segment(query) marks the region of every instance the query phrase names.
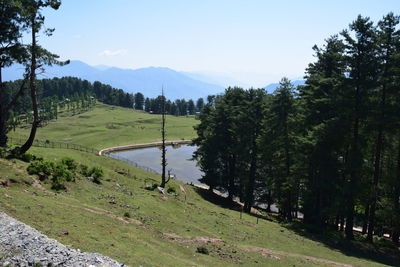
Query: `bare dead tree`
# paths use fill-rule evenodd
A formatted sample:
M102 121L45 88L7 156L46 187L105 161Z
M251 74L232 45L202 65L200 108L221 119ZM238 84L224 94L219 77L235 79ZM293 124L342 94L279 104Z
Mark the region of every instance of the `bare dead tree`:
M162 86L162 90L161 111L162 116L161 129L162 145L161 149L162 151L161 160L162 170L161 183L160 187L164 188L166 184L169 180L169 176L167 181L166 176L166 168L167 164L166 155L166 147L165 143L166 139L166 114L165 103L164 90Z

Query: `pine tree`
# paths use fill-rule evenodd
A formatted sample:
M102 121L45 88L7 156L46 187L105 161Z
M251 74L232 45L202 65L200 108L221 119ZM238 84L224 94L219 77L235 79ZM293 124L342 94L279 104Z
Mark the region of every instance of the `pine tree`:
M26 60L27 56L26 48L20 43L20 39L25 29L22 22L21 9L18 7L16 2L11 0L0 0L0 26L1 24L0 31L0 147L6 147L7 143L7 123L10 110L22 93L25 88L25 80L16 94L10 100L7 96L5 85L2 79L2 69L10 65L15 62L19 62L20 63Z
M301 143L305 156L303 167L306 171L306 175L303 201L304 221L321 226L325 225L334 218L343 217L341 212L342 190L341 186L343 179L341 173L343 169L343 149L346 138L347 119L344 115L346 110L346 102L343 96L346 65L344 58L344 43L335 36L327 39L323 48L313 47L317 61L308 66L306 85L299 89L302 101L304 117L304 125L306 133Z
M272 102L267 114L266 123L267 128L264 133L264 143L268 143L270 147L264 147L265 150L271 150L272 155L270 164L272 168L271 172L274 179L274 189L278 206L280 210L281 215L290 220L292 219L297 200L295 196L297 184L294 178L292 171L294 160L294 127L293 127L295 111L294 98L294 87L287 78L283 78L280 82L280 86L275 90Z
M25 19L24 23L31 29L31 43L29 49L30 60L26 67L29 68L29 85L30 93L34 115L30 134L26 142L21 147L20 152L25 153L32 145L36 134L37 128L40 124L39 107L37 94L36 73L43 65L49 65L56 64L61 65L68 64L70 61L62 62L57 60L58 56L51 53L38 45L37 40L37 35L43 27L44 21L44 17L41 13L41 10L46 7L50 7L57 10L62 2L55 0L40 1L32 0L27 2L24 7ZM47 36L52 35L53 29L47 29L46 32Z
M348 114L352 121L352 134L349 148L348 165L349 181L346 186L346 236L349 240L354 238L353 232L354 220L354 210L361 178L361 173L365 156L362 147L365 138L362 134L363 126L368 115L369 100L368 96L376 84L376 72L377 68L376 55L376 39L375 28L369 18L359 17L349 26L350 32L346 30L342 32L345 41L347 65L349 69L349 75L347 82L350 89L347 97L353 102L351 113ZM354 32L355 40L350 34Z
M395 61L394 57L398 51L397 48L399 44L400 35L398 30L396 28L399 23L399 17L393 15L393 13L390 13L383 18L378 24L378 33L379 51L377 56L379 60L380 70L377 87L379 88L375 94L375 98L372 105L375 106L372 122L373 126L376 130L376 140L375 142L372 190L372 199L370 205L367 240L372 242L375 223L375 215L379 192L378 193L382 172L382 162L385 151L384 143L387 132L396 126L392 123L394 114L390 114L392 94L392 88L395 81L395 74L394 69L395 65Z

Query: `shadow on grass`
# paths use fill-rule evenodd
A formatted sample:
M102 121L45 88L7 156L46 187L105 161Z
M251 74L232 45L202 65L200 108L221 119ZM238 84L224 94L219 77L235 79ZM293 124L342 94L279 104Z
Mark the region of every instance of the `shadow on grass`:
M348 256L365 259L391 266L400 266L400 249L390 241L384 239L377 241L373 244L366 242L364 237L360 233L355 233L355 241L348 241L341 232L327 229L317 228L314 226L305 224L299 221L288 223L274 216L254 214L251 214L252 216L271 221L275 221L284 227L306 238L323 244L331 249L337 250ZM239 203L231 201L225 197L211 192L208 190L200 188L193 188L203 199L220 207L237 211L241 211L242 207Z
M373 244L367 242L361 234L355 233L355 241L350 241L345 238L342 232L326 229L317 228L311 225L307 225L301 222L292 222L287 224L283 224L283 226L306 238L319 242L332 249L337 250L348 256L361 258L392 266L400 266L400 249L394 244L387 240L381 240L377 241Z
M242 211L244 214L243 207L243 206L239 204L240 203L234 201L230 201L227 197L222 196L213 192L210 192L209 190L197 187L194 187L194 190L204 199L222 208L228 209L240 212ZM276 221L276 216L270 216L272 215L266 213L262 214L257 214L252 212L251 214L247 214L257 218L262 219L270 221Z
M197 187L194 187L194 189L203 199L223 208L232 209L230 210L240 211L242 210L242 206L238 203L233 201L231 201L227 198L217 194L209 191L209 190Z

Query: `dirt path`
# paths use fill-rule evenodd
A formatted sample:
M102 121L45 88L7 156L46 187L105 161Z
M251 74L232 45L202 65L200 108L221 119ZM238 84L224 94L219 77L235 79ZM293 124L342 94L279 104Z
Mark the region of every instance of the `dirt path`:
M179 243L186 244L205 243L222 243L225 241L221 240L223 239L210 237L204 236L195 236L188 238L190 237L184 237L174 233L162 233L162 235L163 237L169 239L167 240L173 241Z
M309 256L293 253L282 251L268 249L259 247L251 246L244 246L246 245L238 247L243 250L249 252L254 252L262 255L262 256L278 260L280 260L284 257L294 257L301 258L318 263L322 263L331 265L335 266L348 267L356 267L355 265L347 264L325 259ZM162 233L162 237L167 239L173 242L184 244L212 243L225 243L225 241L219 238L210 237L202 236L184 237L174 233Z
M122 222L128 224L133 224L141 226L145 226L144 225L141 221L131 218L124 217L118 216L111 212L107 210L91 206L85 205L87 204L82 204L81 206L63 203L59 203L66 206L85 210L85 211L99 215L103 215L108 217Z
M311 261L319 263L323 263L332 265L336 266L347 267L356 267L355 265L347 264L334 261L315 257L298 254L281 251L274 250L263 248L251 246L242 246L242 248L246 251L251 252L255 252L260 254L263 256L271 258L281 259L282 256L297 257L298 257Z

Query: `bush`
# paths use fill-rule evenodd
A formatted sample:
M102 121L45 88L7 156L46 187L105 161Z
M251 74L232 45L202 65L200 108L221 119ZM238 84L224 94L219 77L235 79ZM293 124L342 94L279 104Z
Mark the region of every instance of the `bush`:
M10 151L10 153L8 157L11 158L19 158L20 154L21 154L20 149L20 147L19 146L12 148Z
M18 158L22 160L23 161L28 162L28 163L34 160L36 160L36 156L30 153L22 153L24 154L20 154Z
M131 216L129 212L125 212L124 215L124 217L128 218L132 217Z
M167 193L175 193L176 195L177 191L177 190L175 186L168 186Z
M23 161L28 162L28 163L35 160L39 160L41 158L36 157L34 154L26 152L27 153L21 153L20 148L21 147L16 147L12 149L11 148L8 158L14 158L19 159ZM5 157L5 154L4 155Z
M79 166L79 173L86 177L90 176L89 170L88 166L81 164Z
M206 247L202 246L198 247L197 248L197 253L205 254L208 255L209 253L208 249Z
M74 176L73 174L64 164L60 163L55 166L55 167L52 174L53 178L56 177L57 177L61 180L59 181L65 181L69 182L73 180Z
M52 189L59 190L65 189L64 182L69 182L74 180L74 174L69 170L68 170L67 166L62 163L56 163L52 161L37 161L30 164L27 168L28 173L31 175L38 175L40 180L43 181L48 180L51 176Z
M31 175L38 175L40 180L43 181L50 177L53 172L55 167L55 163L52 161L38 161L30 164L27 168L28 173Z
M52 184L51 188L58 191L59 190L64 190L66 189L63 179L62 181L62 177L53 176L52 180Z
M64 159L63 157L61 161L66 167L67 165L68 170L73 171L75 171L77 169L78 165L75 161L74 159L68 157L64 157Z
M51 188L55 190L62 190L66 189L65 182L75 182L76 171L78 170L83 175L87 177L91 176L94 183L101 184L101 179L104 175L103 169L99 167L93 167L90 169L85 165L80 164L78 165L74 159L66 157L61 160L62 161L57 163L53 161L43 161L43 160L32 162L27 168L27 170L30 175L38 175L40 180L43 181L47 180L51 178Z
M92 167L89 172L89 176L93 177L93 182L98 183L96 184L101 184L101 179L104 175L103 169L99 167Z
M68 168L68 167L61 162L57 164L53 170L52 177L51 182L52 180L52 189L57 190L64 190L66 189L65 182L69 182L74 181L74 175Z
M154 183L154 184L150 186L148 185L145 186L145 189L151 191L155 190L158 186L158 184Z
M0 147L0 158L5 158L7 153L6 152L4 148Z

